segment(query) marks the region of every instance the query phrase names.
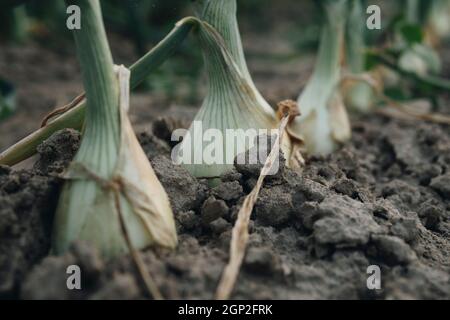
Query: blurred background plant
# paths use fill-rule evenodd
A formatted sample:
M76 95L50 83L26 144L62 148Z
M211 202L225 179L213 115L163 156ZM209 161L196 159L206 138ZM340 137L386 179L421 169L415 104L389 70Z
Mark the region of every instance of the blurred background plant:
M14 112L16 105L15 107L16 102L15 95L15 89L12 84L0 78L0 121L7 118L9 116Z
M382 11L382 30L365 30L364 39L368 48L376 48L396 66L405 71L421 76L440 76L445 67L438 55L449 39L450 23L450 0L401 0L397 1L377 0L369 3L381 5ZM250 61L257 60L265 64L285 62L305 56L313 56L318 46L321 20L316 1L280 0L240 0L238 4L238 15L246 54ZM123 62L129 65L155 45L172 28L174 23L184 16L193 14L192 0L101 0L105 22L109 35L120 41L111 41L113 54L116 52L115 47L130 46L133 56L127 55ZM0 4L0 44L20 46L33 41L58 52L69 54L73 53L70 31L65 28L66 15L64 0L2 0ZM155 72L140 86L140 90L161 92L174 101L179 97L179 91L183 92L183 103L190 104L198 103L203 81L203 71L201 54L195 41L185 41L177 55ZM391 70L386 72L386 93L393 98L403 100L425 97L434 100L435 87L412 77L401 77ZM368 71L384 63L368 52L365 68ZM363 9L367 8L368 2L362 1ZM267 41L266 34L271 34L271 41ZM0 73L5 82L8 76ZM275 38L280 41L271 43Z
M109 33L115 33L127 38L133 45L135 57L142 56L169 32L175 22L185 16L193 14L192 1L182 0L102 0L102 8L106 26ZM0 42L6 42L16 45L23 44L27 41L36 41L57 51L73 51L70 32L65 27L66 16L64 0L4 0L0 5ZM268 0L247 0L238 2L240 23L246 31L252 33L258 33L270 31L274 28L280 29L280 36L293 43L293 47L301 51L309 48L312 53L314 47L318 42L317 31L319 24L314 22L315 17L310 15L312 3L306 2L300 6L294 6L291 0L272 1ZM172 59L170 63L166 63L142 84L140 89L161 91L174 99L176 91L180 89L178 83L182 81L186 87L187 103L192 103L198 95L200 76L202 69L202 58L196 43L191 41L185 43L177 56ZM266 57L259 53L261 58L274 59L289 59L287 55L275 56L268 53ZM279 26L274 16L283 16L283 22ZM247 54L252 55L251 49Z

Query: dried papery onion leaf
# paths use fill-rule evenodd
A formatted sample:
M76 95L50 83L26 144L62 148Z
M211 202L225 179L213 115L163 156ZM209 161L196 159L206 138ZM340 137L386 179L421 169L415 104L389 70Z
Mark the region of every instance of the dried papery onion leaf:
M232 231L232 236L230 244L229 256L229 260L223 271L215 296L219 300L226 300L230 297L238 277L239 273L245 254L249 238L249 228L250 218L254 207L257 201L266 176L270 175L275 166L283 140L288 132L287 127L288 123L292 122L294 118L300 114L297 104L290 100L286 100L279 103L277 114L280 120L280 123L273 146L266 160L254 187L250 193L245 198L238 212L236 222Z
M321 4L324 12L324 21L318 57L313 74L298 99L298 104L301 111L301 116L296 118L289 129L297 133L304 140L307 153L312 154L328 154L334 151L340 143L347 141L351 137L351 132L346 109L343 104L341 95L339 91L339 84L341 80L341 66L346 18L348 4L348 0L321 0Z
M83 81L86 91L87 104L85 133L79 150L65 175L67 179L61 195L54 224L53 249L57 254L65 252L75 240L83 240L96 246L105 257L113 257L129 251L121 229L119 215L123 218L134 248L141 248L154 245L173 248L177 242L174 220L167 195L157 178L133 131L127 114L129 106L129 72L123 66L118 69L119 76L126 81L128 85L119 87L101 18L101 12L98 0L81 0L77 2L83 12L83 29L74 32L78 54L83 73Z
M123 206L131 205L130 217L126 217L126 222L134 223L131 217L131 212L139 217L150 237L151 243L156 243L161 246L172 248L176 246L177 240L175 227L173 216L168 197L150 164L147 157L134 133L131 123L128 117L129 97L129 86L128 91L124 91L120 94L123 101L121 104L121 143L118 161L114 175L115 179L122 182L124 201ZM149 243L145 236L141 241L136 237L137 247L144 247ZM131 231L132 239L138 235L138 232Z

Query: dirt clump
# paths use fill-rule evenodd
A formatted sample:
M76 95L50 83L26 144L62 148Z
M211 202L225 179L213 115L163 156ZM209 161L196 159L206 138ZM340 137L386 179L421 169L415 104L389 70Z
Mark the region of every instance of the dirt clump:
M352 139L329 156L309 156L301 172L285 168L282 154L278 171L266 179L250 220L248 249L232 297L236 299L450 299L450 127L422 121L409 121L389 118L376 114L352 118ZM219 184L211 188L205 180L192 177L183 167L174 165L171 159L171 149L178 141L171 141L173 129L187 128L197 112L206 88L203 84L193 92L166 94L164 80L149 92L134 90L130 116L139 140L157 175L169 196L176 222L179 244L174 251L148 249L141 252L144 262L166 299L213 299L223 269L228 260L232 228L243 200L256 183L262 164L235 164L234 168L220 177ZM80 146L80 134L73 130L61 130L41 144L33 168L0 166L0 298L47 299L149 299L129 254L107 262L89 244L77 243L64 255L53 256L50 246L53 220L63 180L61 176ZM70 49L55 50L32 41L20 46L0 43L0 74L17 88L17 112L0 124L0 146L2 150L36 129L41 118L55 107L65 105L82 91L80 67ZM260 37L250 37L246 42L258 53L249 58L249 67L262 94L273 106L282 99L295 97L312 72L313 57L298 56L287 59L257 58L274 54ZM138 58L130 52L130 41L112 32L111 43L116 63L129 65ZM78 265L81 271L81 290L67 290L67 266ZM373 291L367 288L368 266L380 266L382 289ZM435 98L439 102L434 111L448 114L449 95L445 93ZM181 83L205 83L181 76L170 81L186 89ZM281 37L276 37L278 45L270 49L285 48L290 57L292 52ZM247 158L256 159L256 148L247 151Z
M352 141L328 157L308 157L302 173L283 167L264 184L250 221L249 245L233 296L237 299L383 299L419 298L448 299L450 295L448 276L450 269L450 240L449 205L445 182L449 168L444 159L450 152L450 143L436 142L431 145L426 137L440 133L440 126L388 120L378 116L366 119L364 126L355 121ZM77 244L65 255L56 257L49 254L51 224L61 180L54 175L67 165L76 148L78 139L75 132L63 131L54 135L39 147L40 157L32 171L15 171L5 167L0 167L0 260L1 287L5 295L30 299L54 298L75 299L125 299L148 298L131 259L126 255L113 261L104 261L87 244ZM185 169L172 163L168 143L145 131L139 137L155 171L168 194L174 211L179 237L179 247L174 251L145 249L142 254L148 269L166 298L208 299L213 297L220 275L227 261L232 228L242 201L255 183L259 172L256 168L239 165L222 176L218 185L210 188L205 180L193 178ZM75 292L66 288L66 267L73 264L81 266L83 289ZM382 289L373 291L367 288L367 268L372 265L381 267ZM375 129L382 125L387 129L382 135ZM412 142L402 130L417 138ZM20 219L26 214L32 219ZM408 152L417 159L409 159Z

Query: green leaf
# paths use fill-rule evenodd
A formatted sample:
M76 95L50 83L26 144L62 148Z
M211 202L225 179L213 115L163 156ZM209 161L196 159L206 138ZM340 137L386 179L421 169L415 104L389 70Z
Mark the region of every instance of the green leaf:
M365 53L365 63L364 70L370 71L377 67L380 63L376 56L371 52L369 51Z
M421 28L419 25L411 24L405 24L400 27L400 32L402 36L407 43L411 45L417 43L421 43L423 40L423 33Z
M391 88L386 88L384 94L390 98L397 101L405 101L411 98L410 95L407 94L403 88L399 87L393 87Z

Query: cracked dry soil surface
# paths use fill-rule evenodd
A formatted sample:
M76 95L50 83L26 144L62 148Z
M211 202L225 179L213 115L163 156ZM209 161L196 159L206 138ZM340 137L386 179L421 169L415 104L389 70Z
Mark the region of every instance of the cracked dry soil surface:
M309 157L303 172L297 172L284 168L266 180L252 215L248 250L232 298L239 299L450 299L450 129L443 126L392 119L372 115L353 122L353 140L328 157ZM130 257L124 256L112 261L103 261L94 248L79 242L64 256L53 256L50 252L52 221L62 181L58 176L68 164L79 146L79 132L64 129L54 135L39 147L39 156L32 170L16 170L0 166L0 297L31 299L137 299L147 297ZM258 174L253 168L239 166L221 177L221 184L210 189L206 182L192 177L183 168L172 164L166 126L157 125L154 130L141 133L139 139L162 183L168 192L174 212L179 236L179 247L173 252L148 249L141 254L165 298L212 299L223 268L227 261L231 232L240 204L254 185ZM66 287L66 267L77 263L82 269L82 290L69 291ZM381 266L382 290L368 290L366 283L369 265Z

